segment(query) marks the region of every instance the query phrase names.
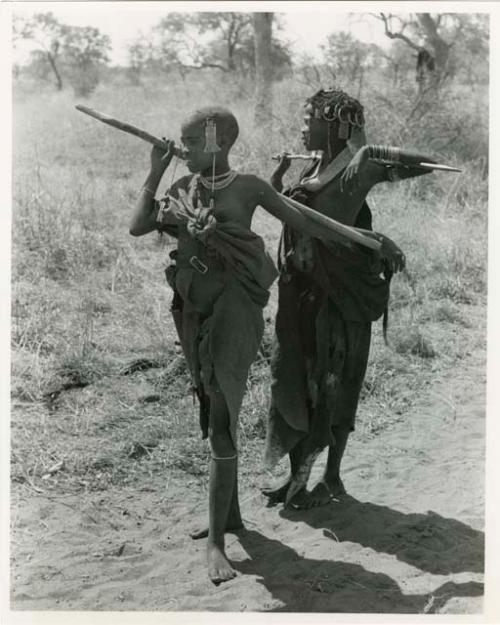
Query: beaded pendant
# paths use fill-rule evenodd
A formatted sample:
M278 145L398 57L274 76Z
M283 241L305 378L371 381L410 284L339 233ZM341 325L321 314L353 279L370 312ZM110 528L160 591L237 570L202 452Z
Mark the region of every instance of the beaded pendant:
M216 136L216 123L214 118L207 118L205 124L205 143L204 152L213 153L220 151L220 148L217 143Z

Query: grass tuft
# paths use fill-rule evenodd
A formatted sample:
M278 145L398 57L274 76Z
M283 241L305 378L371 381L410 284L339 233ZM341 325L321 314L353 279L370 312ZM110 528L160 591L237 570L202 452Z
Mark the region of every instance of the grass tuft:
M423 358L436 358L436 352L427 338L423 336L421 330L418 328L411 328L408 333L405 334L397 339L394 345L396 352L400 354L409 354Z

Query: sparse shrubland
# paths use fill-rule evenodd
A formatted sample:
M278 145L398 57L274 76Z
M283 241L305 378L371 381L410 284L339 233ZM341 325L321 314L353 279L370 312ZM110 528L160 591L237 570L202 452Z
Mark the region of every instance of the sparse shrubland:
M12 477L37 489L79 491L165 481L180 473L204 489L208 451L200 434L188 376L169 314L170 292L163 278L163 266L172 241L152 235L136 240L127 234L130 213L148 166L148 147L138 140L101 125L75 111L73 96L67 92L27 94L15 95L14 146L12 344ZM406 251L408 271L393 278L388 347L382 342L380 322L374 325L374 340L359 413L358 436L373 436L405 416L405 410L436 376L450 372L467 350L485 347L485 337L470 332L485 313L487 242L487 89L479 86L465 96L461 84L444 87L435 105L417 101L413 87L398 92L374 79L366 83L361 99L366 107L368 140L416 148L463 170L461 174L437 173L412 181L380 185L369 197L376 229L391 236ZM233 167L268 178L272 165L271 156L282 149L300 150L301 104L312 88L291 77L275 85L274 124L265 134L253 125L250 86L199 73L185 82L174 76L130 84L122 78L98 86L89 105L158 134L178 139L178 129L185 112L206 101L230 106L240 122L241 135L234 149ZM274 291L266 314L268 321L262 352L252 369L240 422L242 483L253 484L262 476L260 466L269 396L269 347L276 304ZM259 209L253 223L275 255L281 225ZM166 171L163 188L185 170L181 164ZM63 459L65 465L55 473L46 474L50 467Z

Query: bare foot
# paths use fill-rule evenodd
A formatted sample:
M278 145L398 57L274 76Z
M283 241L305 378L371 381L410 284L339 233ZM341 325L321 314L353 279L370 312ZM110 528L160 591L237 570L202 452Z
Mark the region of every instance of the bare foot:
M344 486L340 478L337 478L328 485L324 480L315 485L315 486L311 492L309 492L305 489L303 489L293 496L288 506L297 509L307 509L327 505L335 498L346 493Z
M332 497L336 497L347 494L343 483L339 476L333 479L326 478L322 483L324 482Z
M208 537L209 530L208 527L204 527L204 528L192 531L188 535L194 540L196 540ZM227 532L235 532L245 527L240 517L239 521L229 522L228 523L225 530Z
M307 503L309 500L310 493L304 488L300 489L290 500L286 505L287 508L295 509L299 510L300 509L304 509L308 507Z
M319 452L315 451L308 454L293 477L287 491L285 501L285 507L289 507L291 502L303 491L306 491L306 487L308 482L312 467L317 457Z
M207 547L208 575L212 582L217 585L223 582L228 581L236 576L236 571L231 566L225 556L223 549L214 544L209 544Z
M289 475L284 482L280 482L277 486L266 488L261 489L262 494L267 497L268 497L271 502L276 503L280 503L285 502L288 489L290 485L292 477Z
M333 497L327 485L324 481L317 483L309 495L308 500L306 503L306 507L309 508L321 506L329 504L332 501Z

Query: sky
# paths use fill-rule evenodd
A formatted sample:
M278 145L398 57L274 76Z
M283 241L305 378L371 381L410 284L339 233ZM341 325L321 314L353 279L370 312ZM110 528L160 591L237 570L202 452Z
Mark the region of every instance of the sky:
M14 13L30 15L36 12L50 11L63 23L78 26L94 26L111 38L113 49L110 56L112 64L127 64L127 43L142 35L147 35L149 29L172 10L183 12L194 7L205 10L220 10L215 3L133 2L19 2L14 5ZM281 13L284 25L283 32L276 35L291 42L293 52L297 54L307 53L316 56L320 53L320 46L331 32L350 31L356 38L369 43L376 43L384 47L390 45L390 40L384 35L382 25L374 18L365 13L356 15L349 14L346 9L333 13L323 8L311 10L309 3L302 2L291 8L295 10ZM15 60L22 63L26 60L30 44L26 43L19 46L15 54ZM242 3L237 6L233 6L231 10L243 10ZM282 3L283 11L289 7Z

